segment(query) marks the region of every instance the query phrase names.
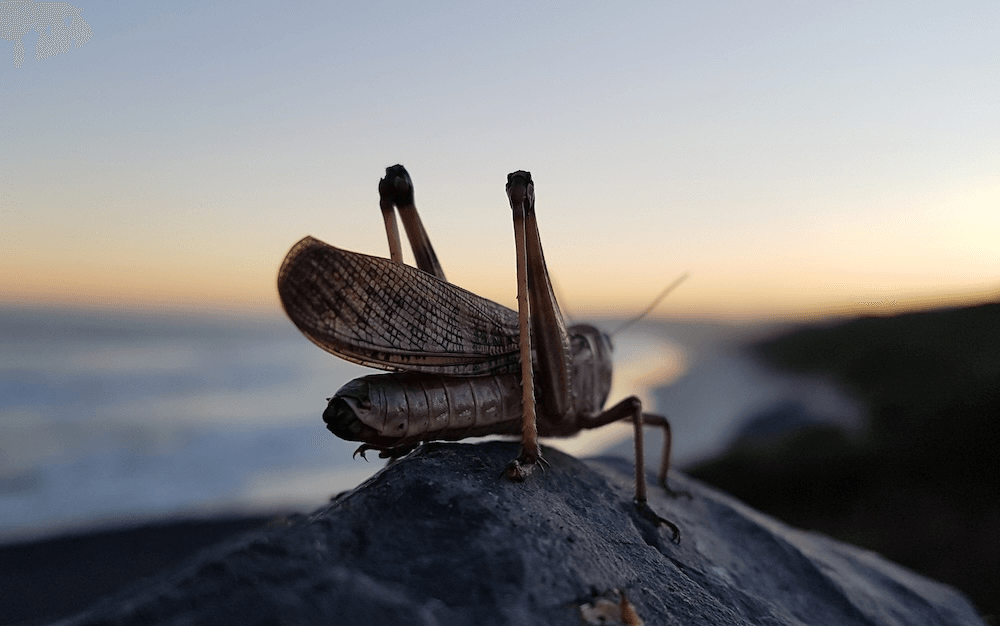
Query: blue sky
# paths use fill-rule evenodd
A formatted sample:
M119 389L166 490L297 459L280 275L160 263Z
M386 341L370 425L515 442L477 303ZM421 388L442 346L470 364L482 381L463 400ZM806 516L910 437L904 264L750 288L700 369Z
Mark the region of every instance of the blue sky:
M15 68L9 41L0 50L0 302L141 308L232 307L278 312L273 282L283 254L306 233L351 250L387 255L375 188L387 164L404 163L414 178L418 206L450 280L509 305L516 291L510 214L503 188L508 171L532 171L543 242L565 306L575 313L623 314L640 308L681 272L692 275L660 308L663 315L751 318L816 316L995 297L1000 281L1000 6L994 2L896 2L500 3L294 3L174 2L162 5L77 0L94 37L81 47L35 61L35 32L25 35L25 63Z

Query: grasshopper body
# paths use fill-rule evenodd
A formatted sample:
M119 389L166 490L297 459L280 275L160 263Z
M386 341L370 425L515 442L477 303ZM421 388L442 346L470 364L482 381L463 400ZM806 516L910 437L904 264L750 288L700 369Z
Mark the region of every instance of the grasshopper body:
M533 182L528 172L515 172L508 177L508 195L514 215L518 268L518 312L448 283L413 204L413 185L404 167L388 167L378 189L390 250L390 260L346 251L306 236L287 255L278 274L278 291L286 312L295 325L318 346L348 361L398 373L367 376L348 382L331 399L323 417L329 429L340 438L363 442L359 452L374 448L387 457L401 456L423 441L452 440L491 434L522 435L522 452L504 471L513 480L524 480L541 459L537 437L570 435L621 420L634 423L636 443L636 503L646 516L673 529L675 539L680 536L676 526L653 513L646 503L642 451L642 424L656 425L665 429L664 448L658 479L665 489L671 443L669 424L662 416L643 413L640 401L634 395L603 411L613 376L610 338L591 325L565 326L549 280L534 214ZM398 210L419 267L404 265L394 210Z

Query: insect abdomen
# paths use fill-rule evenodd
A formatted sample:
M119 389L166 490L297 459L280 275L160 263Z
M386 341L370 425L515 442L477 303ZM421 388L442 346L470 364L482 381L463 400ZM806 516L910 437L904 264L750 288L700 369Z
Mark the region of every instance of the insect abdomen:
M431 440L453 440L490 434L518 434L521 426L521 391L518 377L513 374L473 377L454 377L413 373L398 373L366 376L348 382L332 398L323 416L329 430L342 439L369 443L377 447L393 448Z

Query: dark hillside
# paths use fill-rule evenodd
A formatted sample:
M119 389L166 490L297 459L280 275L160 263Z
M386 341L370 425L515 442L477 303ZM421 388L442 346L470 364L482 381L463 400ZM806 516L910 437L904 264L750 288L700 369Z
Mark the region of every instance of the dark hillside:
M795 526L815 529L871 549L927 575L964 589L986 615L1000 615L996 584L1000 577L1000 358L1000 303L885 317L861 318L831 326L803 328L750 347L769 364L791 371L829 374L867 404L871 420L866 436L853 439L830 427L801 431L765 448L736 448L727 455L693 469L690 473Z

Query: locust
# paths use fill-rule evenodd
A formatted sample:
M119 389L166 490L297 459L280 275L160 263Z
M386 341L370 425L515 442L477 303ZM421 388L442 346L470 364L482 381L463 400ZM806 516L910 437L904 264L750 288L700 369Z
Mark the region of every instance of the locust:
M388 167L377 188L390 251L390 259L343 250L307 236L291 247L278 272L278 293L285 312L302 333L317 346L345 360L393 373L362 376L345 384L330 399L322 418L331 432L344 440L362 442L355 455L376 449L383 458L397 459L424 442L490 435L521 436L520 453L500 473L515 481L523 481L543 462L538 437L564 437L622 420L633 424L635 449L635 506L644 517L670 529L676 542L681 534L675 523L657 515L648 505L644 468L643 424L664 430L664 442L657 483L673 495L667 484L672 442L670 425L666 417L643 412L641 400L633 395L604 410L612 379L612 348L609 336L590 324L566 325L549 278L535 215L534 184L528 171L509 173L506 188L515 230L518 311L513 310L448 282L417 212L411 177L402 165ZM404 264L396 212L410 242L416 267Z

